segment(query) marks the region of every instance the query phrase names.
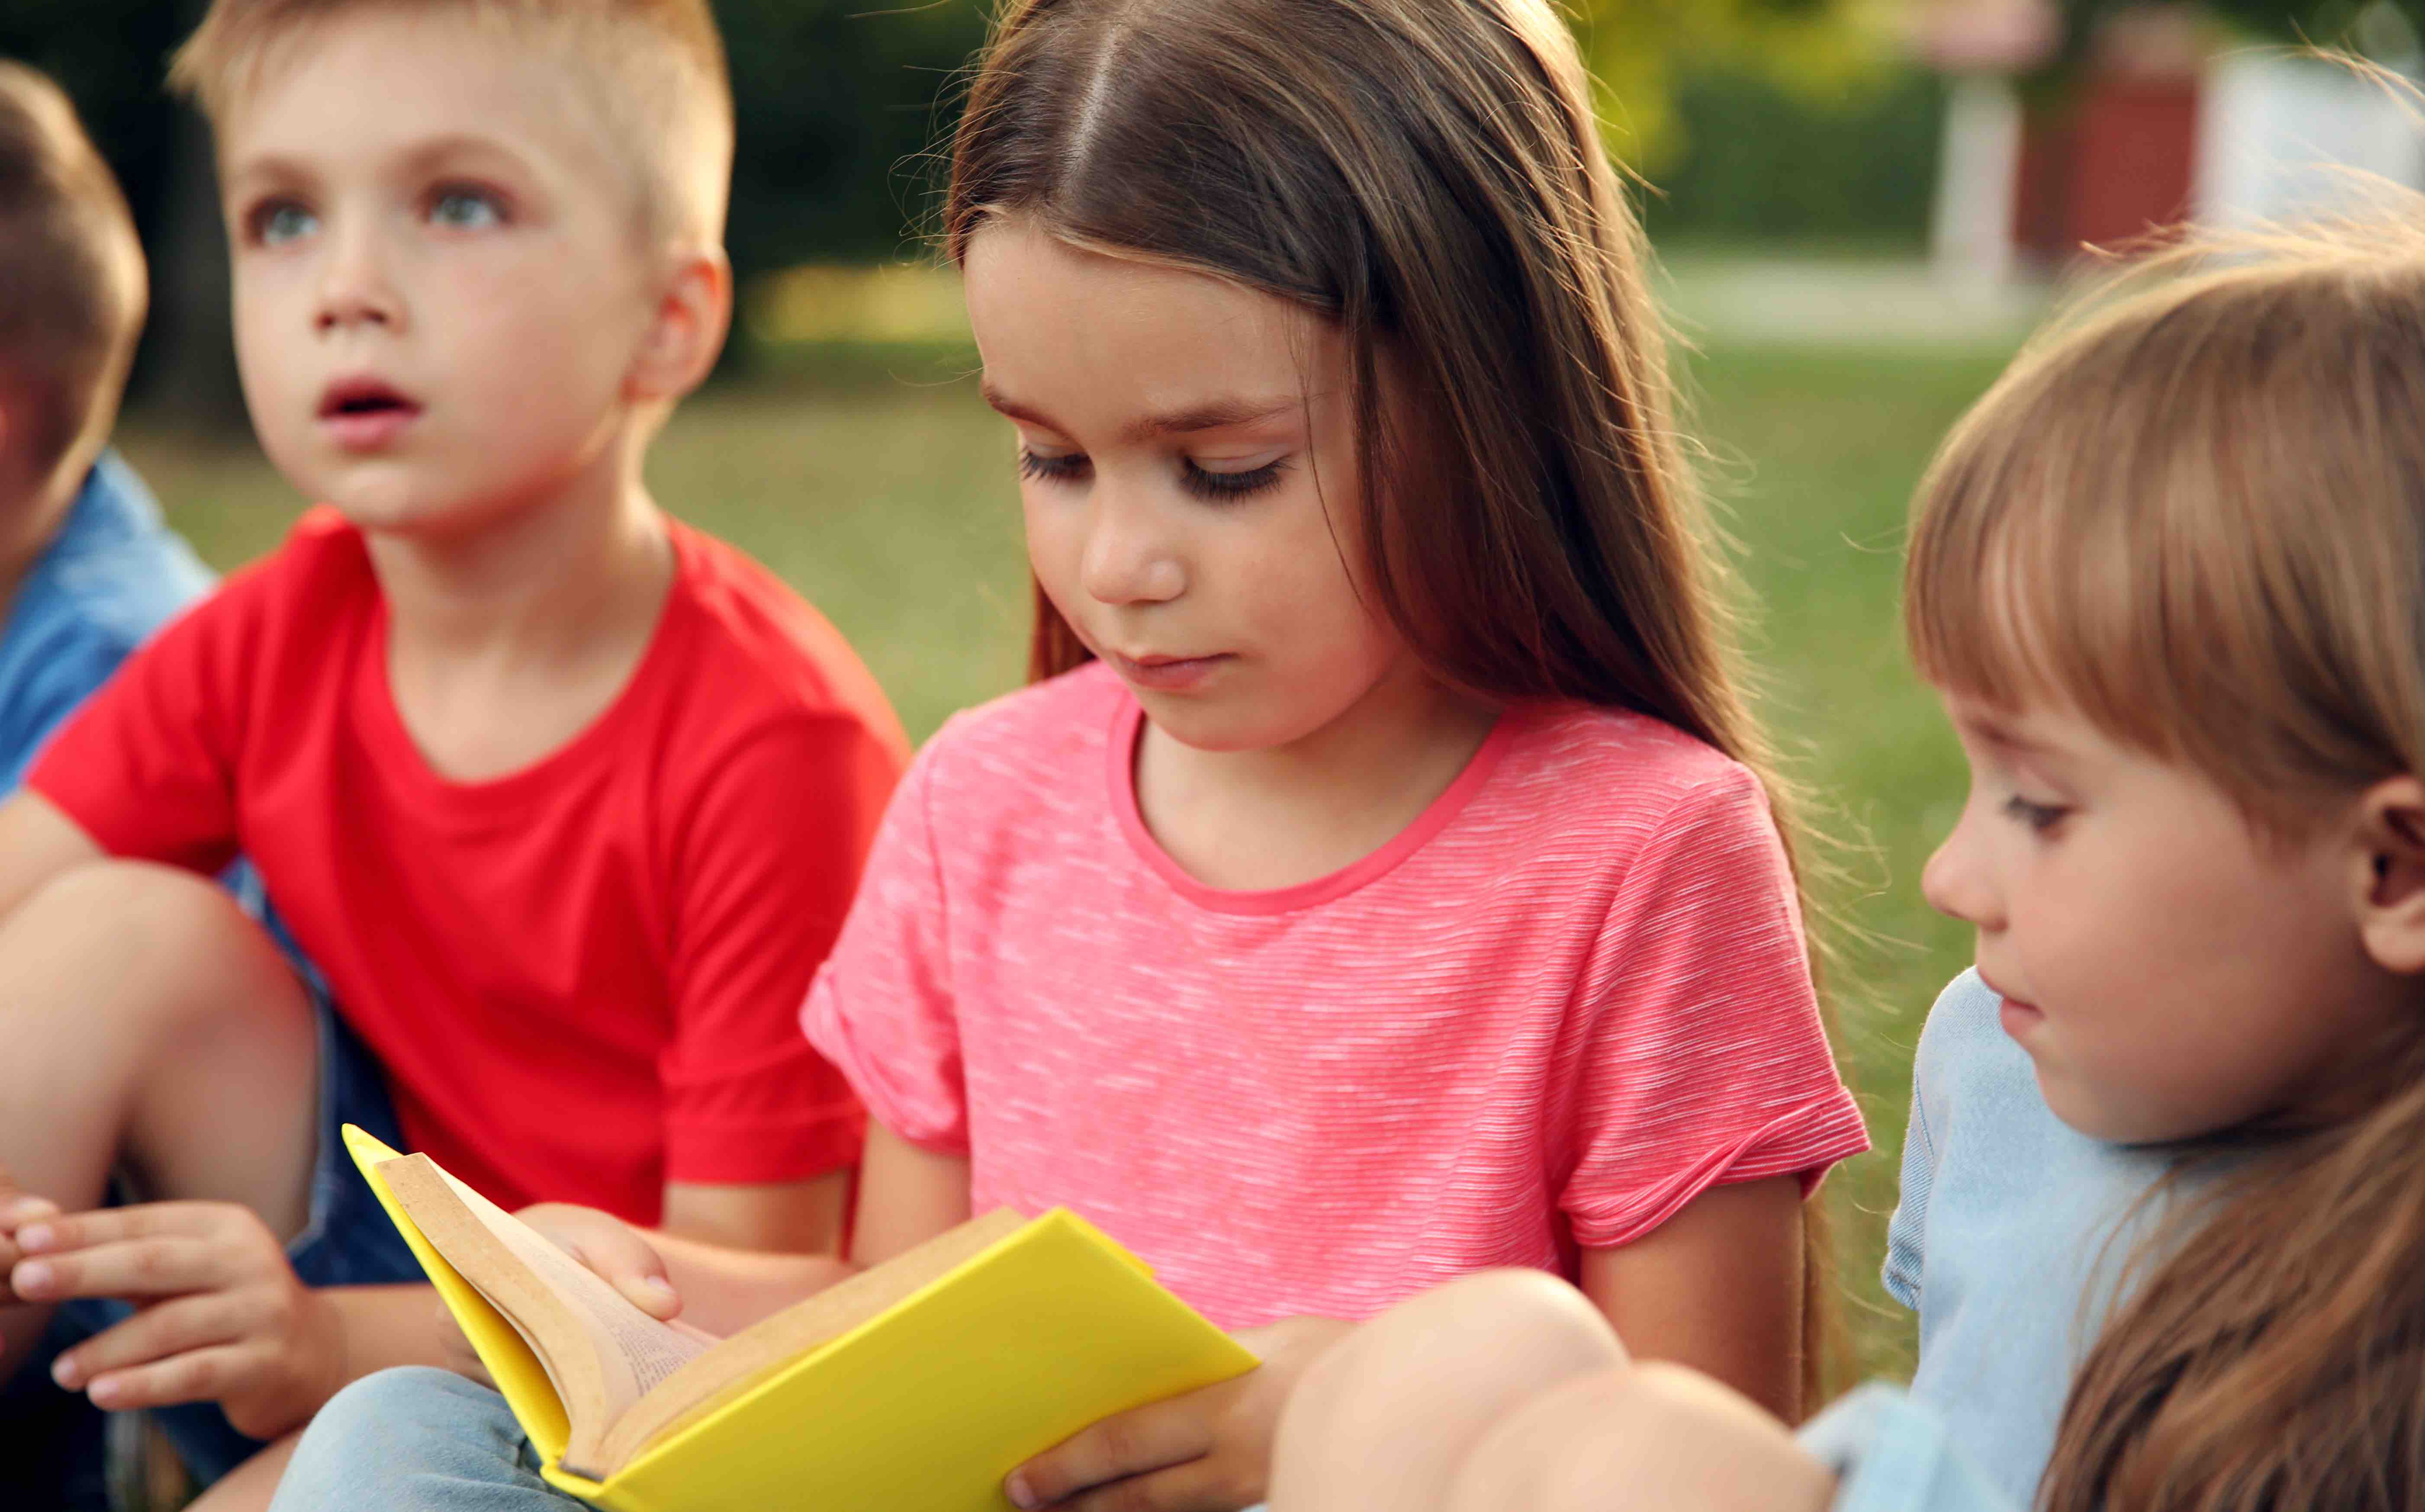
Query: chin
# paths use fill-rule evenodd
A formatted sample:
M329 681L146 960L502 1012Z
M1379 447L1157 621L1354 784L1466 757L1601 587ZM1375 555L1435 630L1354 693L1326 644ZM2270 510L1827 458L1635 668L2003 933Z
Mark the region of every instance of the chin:
M1268 721L1258 719L1248 712L1225 708L1219 704L1132 688L1149 719L1163 734L1193 749L1218 754L1263 749L1285 743L1286 737L1268 729Z

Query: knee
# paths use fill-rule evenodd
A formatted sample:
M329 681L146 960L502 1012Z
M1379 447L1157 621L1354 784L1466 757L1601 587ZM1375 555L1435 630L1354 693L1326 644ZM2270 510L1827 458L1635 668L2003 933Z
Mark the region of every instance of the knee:
M1676 1512L1821 1512L1832 1500L1833 1479L1779 1422L1733 1391L1688 1368L1657 1362L1579 1375L1516 1407L1475 1440L1450 1476L1441 1512L1593 1512L1621 1503L1664 1507Z
M327 1402L307 1427L282 1477L272 1512L362 1504L362 1487L402 1490L417 1478L436 1476L494 1480L510 1473L518 1461L522 1432L500 1395L458 1375L428 1367L401 1367L381 1371L349 1384Z
M215 882L181 869L142 861L104 861L71 868L37 889L8 916L11 924L33 920L45 927L39 933L48 938L105 933L121 951L215 943L234 926L252 927L225 890Z
M223 983L249 990L286 973L281 956L258 925L217 882L172 867L114 860L71 869L36 891L10 913L0 940L12 966L24 965L39 978L38 960L82 984L153 984L179 990L133 994L136 998L180 997L200 984ZM77 995L88 1011L107 993L82 993ZM27 973L11 972L22 982Z
M1364 1420L1387 1403L1431 1396L1444 1385L1468 1403L1553 1384L1578 1373L1623 1363L1624 1353L1605 1321L1588 1300L1571 1287L1539 1270L1505 1269L1471 1274L1418 1295L1366 1323L1314 1363L1297 1389L1309 1413L1333 1413L1348 1421Z
M1423 1294L1365 1324L1312 1363L1291 1395L1277 1429L1272 1484L1274 1504L1314 1505L1326 1500L1333 1486L1368 1480L1384 1466L1445 1468L1466 1445L1515 1405L1579 1374L1623 1367L1626 1359L1612 1331L1586 1299L1556 1279L1535 1271L1507 1270L1471 1275Z

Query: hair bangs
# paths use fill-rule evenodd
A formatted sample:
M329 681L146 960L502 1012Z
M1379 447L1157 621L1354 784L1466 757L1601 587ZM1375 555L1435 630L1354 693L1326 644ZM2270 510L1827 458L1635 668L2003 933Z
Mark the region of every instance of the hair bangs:
M2160 608L2140 593L2135 578L2167 533L2104 503L2142 491L2148 459L2117 455L2091 433L2090 415L2062 401L2058 384L2006 382L1989 394L1949 440L1922 484L1906 565L1904 619L1911 654L1921 678L1940 688L2006 711L2044 703L2076 712L2116 740L2163 755L2179 753L2178 727L2164 716L2162 690L2179 685L2183 668L2168 665Z

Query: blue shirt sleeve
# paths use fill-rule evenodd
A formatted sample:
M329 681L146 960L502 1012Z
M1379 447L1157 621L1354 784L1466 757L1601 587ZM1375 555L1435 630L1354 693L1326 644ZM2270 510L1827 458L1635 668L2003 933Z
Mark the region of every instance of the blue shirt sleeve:
M1927 1210L1936 1165L1935 1149L1919 1093L1916 1085L1903 1138L1898 1202L1890 1219L1882 1279L1886 1291L1905 1308L1918 1311L1922 1283Z
M47 637L21 665L25 675L0 693L0 796L16 790L50 735L95 691L105 683L131 651L114 635L58 634Z
M1953 1441L1946 1419L1897 1388L1872 1383L1848 1394L1800 1430L1801 1445L1835 1472L1839 1479L1830 1512L2025 1512L2022 1506L1991 1483Z

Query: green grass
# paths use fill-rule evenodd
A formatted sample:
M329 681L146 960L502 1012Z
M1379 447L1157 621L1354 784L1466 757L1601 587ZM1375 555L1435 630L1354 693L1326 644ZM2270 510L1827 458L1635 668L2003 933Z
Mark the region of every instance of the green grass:
M1902 526L1909 490L1936 438L1994 374L2002 354L1726 348L1694 359L1699 414L1746 576L1766 608L1751 637L1769 715L1833 844L1818 847L1823 899L1851 939L1835 973L1839 1045L1879 1146L1833 1182L1859 1371L1895 1375L1909 1368L1910 1322L1881 1296L1875 1279L1907 1102L1910 1047L1934 991L1968 959L1965 931L1929 913L1916 895L1917 870L1960 799L1961 760L1903 658L1895 613ZM1027 603L1006 430L978 403L959 355L865 347L835 359L770 361L760 382L719 388L685 406L655 450L650 478L664 504L766 561L816 603L862 652L919 740L957 709L1015 686L1022 663ZM245 441L163 432L137 418L123 443L205 557L226 568L270 548L293 516L296 503Z

